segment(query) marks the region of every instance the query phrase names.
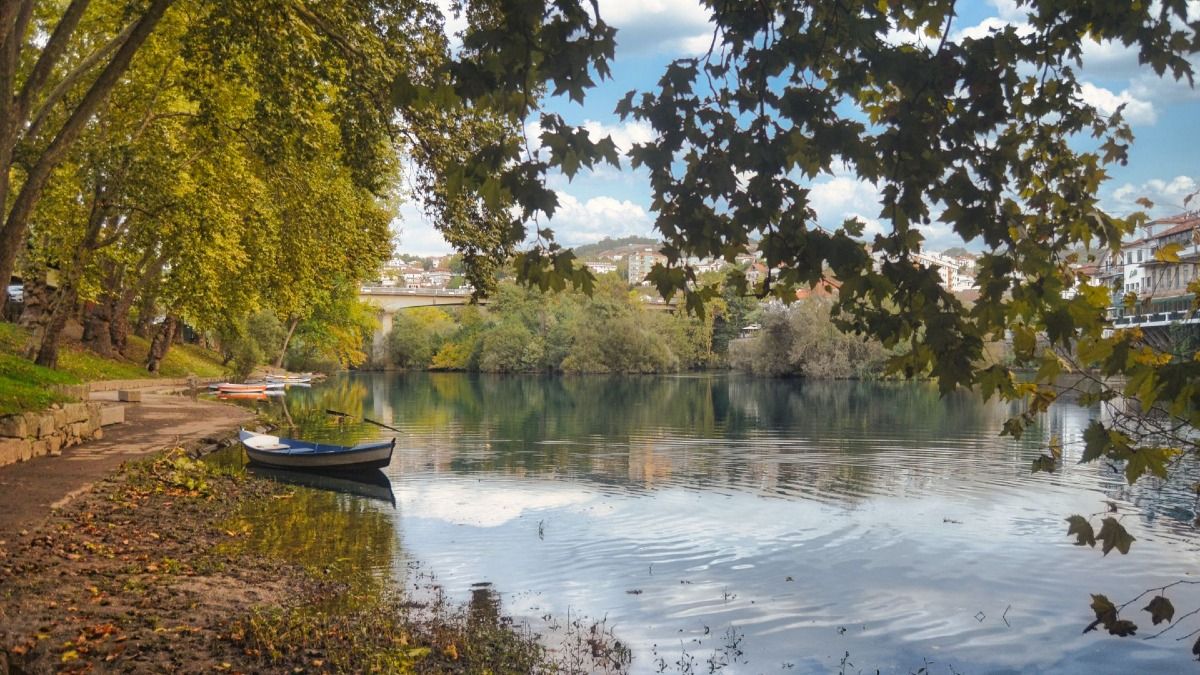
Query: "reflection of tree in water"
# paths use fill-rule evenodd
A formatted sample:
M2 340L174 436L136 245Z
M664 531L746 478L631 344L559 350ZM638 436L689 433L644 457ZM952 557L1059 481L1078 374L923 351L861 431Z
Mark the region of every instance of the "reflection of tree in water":
M399 534L392 519L366 499L316 489L296 488L290 491L290 497L258 500L248 503L238 515L229 529L236 531L248 527L247 537L234 540L234 547L269 557L288 560L353 584L362 583L371 587L362 590L377 589L386 578L400 552Z
M458 471L580 476L595 481L648 486L663 482L744 486L771 492L812 491L820 484L835 496L871 493L880 482L915 486L971 470L988 459L994 472L996 452L1009 452L1018 460L1004 470L1013 479L1028 472L1027 455L1046 442L1032 434L1018 443L998 436L1008 412L1004 406L984 403L967 391L942 398L934 386L923 383L836 382L768 379L734 376L655 377L610 376L556 377L416 373L372 377L371 398L386 394L396 422L412 432L411 443L424 444L440 456L429 465ZM382 402L368 399L364 405L378 409Z
M328 382L311 388L292 387L288 389L285 397L274 397L263 405L262 410L271 422L277 425L281 435L292 435L307 439L349 444L380 435L378 428L355 421L345 421L336 416L328 414L326 410L334 410L356 415L362 414L367 396L366 383L350 378L336 378Z

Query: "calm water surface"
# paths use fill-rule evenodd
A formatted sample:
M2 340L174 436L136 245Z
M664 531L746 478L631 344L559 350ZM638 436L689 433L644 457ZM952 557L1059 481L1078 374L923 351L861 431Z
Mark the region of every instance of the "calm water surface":
M430 374L346 375L270 404L309 435L345 440L390 434L370 425L337 428L322 411L329 408L367 415L403 430L388 475L396 506L369 493L320 503L314 509L346 509L342 522L365 518L374 533L391 526L397 545L347 542L379 552L366 563L406 581L418 559L454 599L466 601L482 583L498 592L505 613L527 620L537 631L571 616L601 617L634 652L633 672L679 671L693 658L695 672L709 672L709 658L728 663L721 673L838 672L847 658L846 672L1021 673L1167 673L1200 671L1190 656L1191 642L1173 639L1200 627L1196 616L1155 641L1080 633L1090 618L1089 592L1102 592L1118 602L1193 573L1197 562L1196 497L1189 478L1167 485L1146 481L1131 489L1110 468L1077 465L1081 432L1100 410L1059 403L1018 441L998 437L1009 409L965 394L942 399L927 385L781 381L728 376L542 378ZM1063 519L1075 513L1099 517L1113 503L1137 540L1128 556L1073 546ZM1031 476L1029 463L1055 435L1067 444L1064 470ZM1200 605L1200 594L1185 586L1170 593L1180 613ZM1126 612L1151 634L1144 600Z

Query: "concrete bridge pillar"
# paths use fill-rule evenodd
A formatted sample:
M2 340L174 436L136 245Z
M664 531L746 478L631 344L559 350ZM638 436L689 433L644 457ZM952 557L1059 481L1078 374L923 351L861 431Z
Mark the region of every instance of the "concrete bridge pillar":
M388 361L387 346L387 336L392 331L394 312L381 309L378 315L379 323L379 327L373 335L371 361L378 365L386 365Z

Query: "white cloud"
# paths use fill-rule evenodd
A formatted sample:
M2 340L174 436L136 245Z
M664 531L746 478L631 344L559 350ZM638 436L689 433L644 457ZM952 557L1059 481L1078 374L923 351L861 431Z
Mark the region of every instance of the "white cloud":
M653 228L652 218L642 207L629 200L620 200L607 196L594 197L582 202L571 194L560 191L556 193L560 203L548 225L554 230L556 240L563 245L572 246L595 242L607 237L615 238L632 235L650 235Z
M1011 26L1015 27L1018 35L1025 36L1033 33L1033 29L1028 24L1021 21L1010 20L999 17L988 17L978 24L964 28L954 33L952 37L957 42L967 38L978 39L986 37L994 32L1000 32Z
M1126 121L1134 125L1150 125L1156 123L1158 115L1153 103L1136 97L1127 89L1118 94L1106 89L1087 82L1082 82L1080 90L1081 99L1086 103L1093 106L1101 113L1105 115L1112 115L1121 105L1125 106L1123 113Z
M406 486L396 492L397 501L407 517L435 519L451 524L486 528L497 527L522 517L525 513L551 509L560 509L585 503L593 499L591 495L578 489L551 484L531 486L528 490L511 490L476 481L468 485L452 482L437 484L419 484Z
M993 5L996 9L999 18L1011 22L1024 22L1028 15L1028 9L1022 6L1015 0L989 0L989 4Z
M712 27L709 23L709 12L696 0L600 0L600 15L607 22L618 29L616 38L619 53L640 53L669 52L684 55L700 54L707 49L712 37Z
M624 122L614 125L609 125L593 120L585 120L582 126L586 129L592 142L597 142L607 136L611 136L619 151L624 154L628 152L634 143L647 143L655 138L655 134L650 124L642 121L634 121Z
M1112 191L1111 200L1114 206L1111 210L1121 215L1138 210L1145 210L1143 206L1136 204L1137 200L1144 197L1149 199L1156 205L1150 211L1151 215L1157 217L1172 215L1184 210L1200 207L1200 197L1194 197L1186 206L1183 201L1200 188L1198 177L1180 175L1170 179L1152 179L1138 185L1126 183Z
M396 252L419 255L445 255L453 252L453 248L448 244L437 229L416 204L409 201L402 204L392 225L398 241Z
M879 214L881 194L875 186L846 174L836 173L833 177L812 185L809 194L809 204L816 213L818 224L831 229L839 227L846 218L857 217L865 222L874 218L865 218L863 214Z

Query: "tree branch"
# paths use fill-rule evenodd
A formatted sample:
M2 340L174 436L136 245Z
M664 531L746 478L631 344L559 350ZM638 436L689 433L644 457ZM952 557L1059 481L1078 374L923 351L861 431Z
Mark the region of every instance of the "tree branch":
M32 120L23 135L26 138L34 138L47 118L54 105L98 63L127 40L138 22L131 22L116 36L103 46L95 51L78 64L74 70L66 75L49 93L33 115Z

